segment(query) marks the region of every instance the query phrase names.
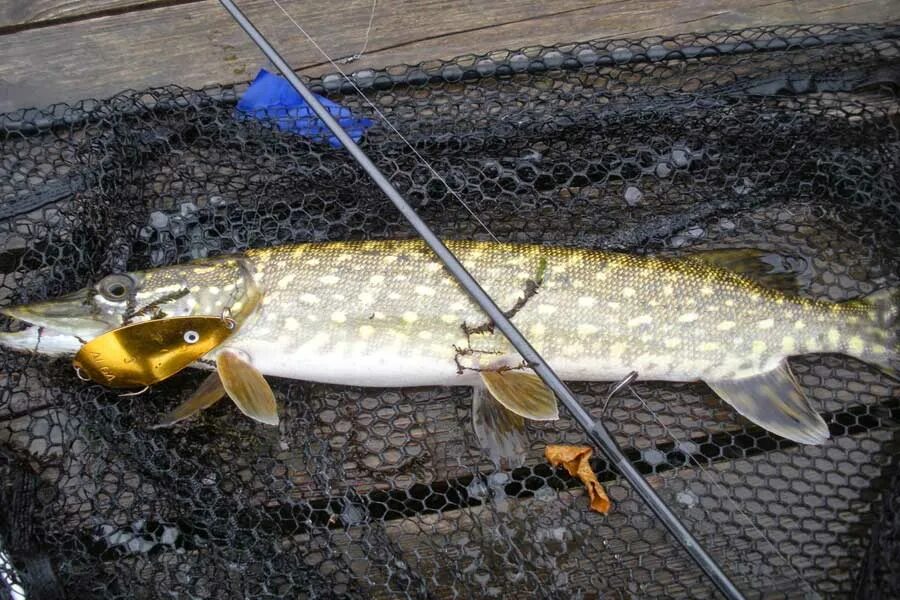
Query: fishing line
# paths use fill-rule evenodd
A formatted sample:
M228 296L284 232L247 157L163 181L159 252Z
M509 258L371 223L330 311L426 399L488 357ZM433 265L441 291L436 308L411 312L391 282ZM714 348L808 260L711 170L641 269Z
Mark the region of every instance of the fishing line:
M572 392L472 275L399 192L339 123L296 74L292 68L235 4L233 0L218 0L266 56L277 68L313 111L384 193L444 265L447 270L472 299L497 326L510 343L566 408L595 446L599 448L611 464L630 484L655 515L725 597L734 600L743 600L743 596L730 579L625 455L601 420L595 419L581 404Z
M708 479L728 501L736 512L746 519L752 529L771 547L774 552L793 572L812 594L817 595L816 591L807 580L803 577L799 571L755 523L748 513L743 510L740 505L731 495L725 487L717 481L715 477L698 461L692 452L684 452ZM632 395L639 400L644 407L656 420L666 433L678 446L683 448L684 442L675 436L658 415L629 383L627 386Z
M285 9L278 0L271 0L291 22L323 56L333 68L337 70L341 75L379 117L387 127L401 139L414 154L445 187L450 193L465 209L495 242L500 243L500 241L462 198L414 147L357 85L353 80L328 54L316 41ZM370 21L370 29L374 16L374 4L373 11Z
M356 54L340 60L339 62L343 64L348 64L361 58L366 51L370 40L370 35L373 25L377 4L377 0L373 0L368 26L365 35L364 44L361 50Z

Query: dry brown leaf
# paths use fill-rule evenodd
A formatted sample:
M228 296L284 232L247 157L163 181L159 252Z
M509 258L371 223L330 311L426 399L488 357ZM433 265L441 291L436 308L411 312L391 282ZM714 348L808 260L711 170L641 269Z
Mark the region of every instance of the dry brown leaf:
M587 446L546 445L545 456L552 466L556 467L562 464L572 477L577 476L584 484L588 492L590 500L590 509L607 515L612 505L605 490L599 482L589 463L589 459L592 454L592 449Z

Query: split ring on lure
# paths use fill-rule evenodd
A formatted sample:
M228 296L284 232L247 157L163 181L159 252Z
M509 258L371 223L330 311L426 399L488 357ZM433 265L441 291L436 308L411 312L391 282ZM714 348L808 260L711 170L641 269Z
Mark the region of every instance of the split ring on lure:
M80 378L86 377L95 382L111 388L144 388L164 380L185 368L224 342L234 331L234 322L217 316L190 316L186 317L173 317L131 324L101 335L84 344L74 358L73 364Z

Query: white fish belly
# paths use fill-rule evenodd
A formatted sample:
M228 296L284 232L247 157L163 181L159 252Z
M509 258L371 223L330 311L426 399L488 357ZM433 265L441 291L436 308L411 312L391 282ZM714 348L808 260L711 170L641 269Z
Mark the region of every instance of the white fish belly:
M452 356L439 357L425 354L399 356L388 353L367 353L351 354L341 351L310 352L302 348L275 348L268 344L250 341L228 345L243 351L250 356L251 361L263 374L277 377L342 385L369 387L409 387L435 385L472 385L478 382L478 374L470 371L459 374Z
M433 355L426 352L397 354L362 352L355 354L344 351L328 351L312 352L303 347L279 348L272 344L253 340L247 340L227 345L245 352L257 368L266 375L314 382L365 387L471 386L480 384L480 376L476 370L465 368L461 374L454 353L449 352L445 355ZM618 381L628 375L634 368L624 364L592 359L573 359L565 357L544 356L548 363L562 380L569 381ZM674 370L657 373L650 369L639 373L639 378L645 380L664 379L670 381L690 381L698 379L695 374ZM520 364L521 358L517 355L491 356L491 362L512 365Z

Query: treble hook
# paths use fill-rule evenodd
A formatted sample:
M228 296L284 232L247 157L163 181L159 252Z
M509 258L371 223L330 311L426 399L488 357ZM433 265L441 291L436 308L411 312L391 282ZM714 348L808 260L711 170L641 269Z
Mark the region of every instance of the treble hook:
M92 380L88 377L83 374L80 367L76 365L74 368L77 377L82 381L87 382L91 382Z
M118 395L121 397L132 397L140 395L144 393L150 389L149 385L145 386L145 387L138 391L134 392L122 393Z
M236 326L236 321L232 318L231 314L231 310L229 307L225 307L222 312L221 317L224 322L226 326L229 330L233 330Z
M601 415L605 414L611 399L624 388L632 383L637 379L638 375L637 371L631 371L628 375L620 381L612 386L609 391L604 403Z

